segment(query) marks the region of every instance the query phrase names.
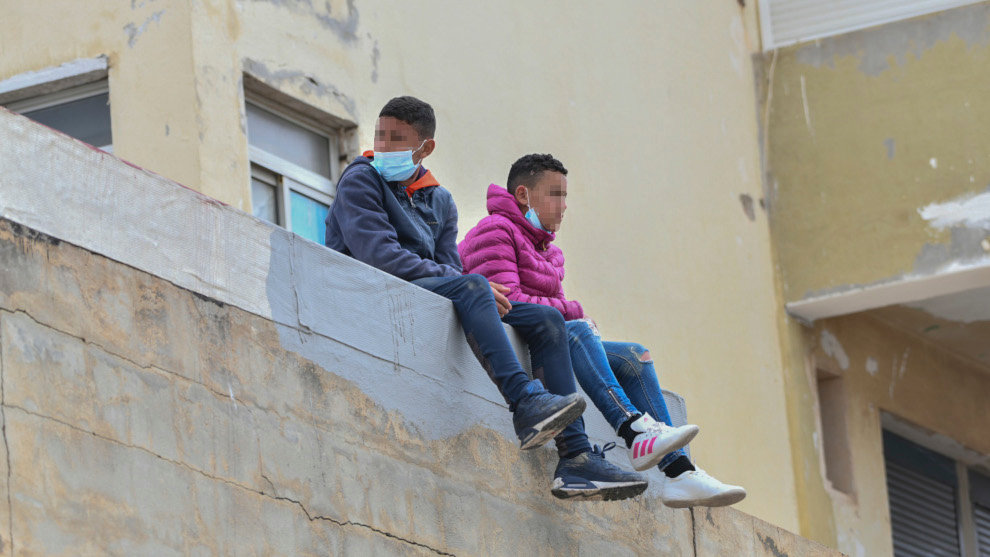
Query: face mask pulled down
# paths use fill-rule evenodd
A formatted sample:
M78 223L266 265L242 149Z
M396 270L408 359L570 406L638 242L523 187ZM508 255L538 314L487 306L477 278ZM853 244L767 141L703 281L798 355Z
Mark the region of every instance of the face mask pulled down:
M530 205L528 211L524 214L527 221L539 230L544 231L548 231L542 224L539 218L537 211Z

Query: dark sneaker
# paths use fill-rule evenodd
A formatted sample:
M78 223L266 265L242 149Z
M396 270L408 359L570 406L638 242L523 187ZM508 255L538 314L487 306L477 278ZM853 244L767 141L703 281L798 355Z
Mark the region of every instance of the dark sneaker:
M541 446L554 437L573 421L580 417L586 406L585 399L576 393L563 396L551 394L545 390L525 397L516 404L516 408L513 414L513 424L523 450L533 449Z
M568 459L561 459L556 469L551 492L557 498L566 499L579 497L584 500L619 500L638 496L646 490L648 483L643 475L624 470L608 462L605 458L604 453L614 447L616 443L607 443L603 449L595 445L592 451L583 453Z

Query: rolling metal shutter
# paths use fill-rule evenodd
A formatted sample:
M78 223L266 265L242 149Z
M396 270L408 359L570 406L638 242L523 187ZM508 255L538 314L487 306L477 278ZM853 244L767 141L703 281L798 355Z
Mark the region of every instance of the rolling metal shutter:
M979 555L982 557L990 557L990 508L979 506L974 507L974 516L977 532L979 548Z
M957 486L954 461L917 445L884 430L884 448L894 552L896 557L933 556L954 557L960 555L956 492Z
M978 548L978 554L982 557L990 557L990 478L971 469L969 473L971 492L971 498L973 502L973 512Z
M834 35L975 3L980 0L760 0L761 19L765 49L769 50L784 45Z

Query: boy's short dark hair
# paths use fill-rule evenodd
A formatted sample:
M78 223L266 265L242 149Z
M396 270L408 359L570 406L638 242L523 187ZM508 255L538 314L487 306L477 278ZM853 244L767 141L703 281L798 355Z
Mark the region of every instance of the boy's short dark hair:
M561 162L549 154L528 154L515 161L511 167L508 175L506 188L513 194L515 188L520 185L531 187L535 184L541 174L546 171L557 172L566 176L568 172Z
M393 117L412 126L417 132L421 139L433 139L436 127L436 121L434 111L428 103L411 96L401 96L390 99L379 113L379 117Z

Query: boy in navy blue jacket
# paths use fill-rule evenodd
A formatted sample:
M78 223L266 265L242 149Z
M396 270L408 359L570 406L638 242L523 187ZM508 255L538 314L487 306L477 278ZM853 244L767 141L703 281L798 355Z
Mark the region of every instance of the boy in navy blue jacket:
M511 302L503 295L508 289L477 274L464 275L456 246L457 212L451 195L421 163L434 150L436 122L433 109L424 101L408 96L391 99L380 112L375 131L374 150L356 158L342 173L326 222L325 245L451 300L472 350L509 405L522 449L537 448L554 436L561 461L555 473L552 491L559 498L620 499L640 494L648 485L643 477L616 467L604 460L604 450L590 446L581 417L586 402L576 392L563 318L557 310L542 305ZM504 331L501 320L513 326L528 342L535 379L530 379L521 366Z

